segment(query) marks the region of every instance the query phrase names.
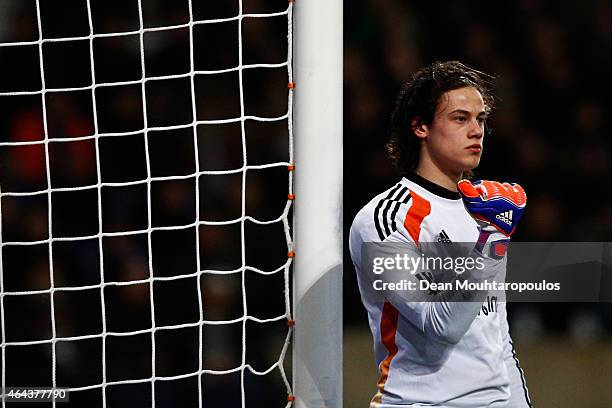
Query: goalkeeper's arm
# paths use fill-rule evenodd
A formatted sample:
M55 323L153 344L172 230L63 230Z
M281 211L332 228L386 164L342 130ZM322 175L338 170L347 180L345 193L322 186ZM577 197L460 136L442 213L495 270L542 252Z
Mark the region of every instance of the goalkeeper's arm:
M495 192L490 195L495 198L483 197L473 184L462 181L459 186L467 211L479 221L480 227L479 239L469 256L474 258L481 257L485 264L483 270L473 269L455 277L459 280L477 283L499 279L505 275L507 245L525 206L526 197L523 190L519 185L511 186L511 191L507 191L500 183L485 182L491 191L495 186ZM457 343L464 336L479 312L488 292L481 290L460 290L455 284L454 289L442 291L431 296L425 301L414 301L413 293L393 290L384 291L385 297L409 320L427 335L449 344ZM391 282L397 282L404 278L410 279L418 285L418 274L408 274L397 270L395 274L386 272L382 275L377 275L375 279L382 279ZM514 222L508 229L498 228L495 224L496 214L508 211L508 207L517 214L512 217ZM409 257L419 258L421 254L414 243L403 236L407 245L402 246ZM388 257L394 257L393 249L389 249ZM474 207L473 202L486 203ZM370 280L374 275L366 273ZM494 219L489 221L490 215ZM362 267L363 272L368 269Z

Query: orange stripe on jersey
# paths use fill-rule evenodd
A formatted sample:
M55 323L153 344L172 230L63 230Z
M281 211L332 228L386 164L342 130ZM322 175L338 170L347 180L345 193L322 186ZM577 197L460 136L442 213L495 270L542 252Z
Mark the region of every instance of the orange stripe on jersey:
M379 367L380 374L381 374L377 385L378 387L378 391L371 402L371 406L376 406L380 403L388 377L390 365L398 350L395 340L397 329L399 311L390 303L385 301L383 308L380 326L381 340L388 352L387 356L381 363Z
M412 205L408 210L404 222L404 226L416 244L419 245L419 236L423 219L431 213L431 206L430 202L415 193L414 191L410 190L410 194L412 198Z

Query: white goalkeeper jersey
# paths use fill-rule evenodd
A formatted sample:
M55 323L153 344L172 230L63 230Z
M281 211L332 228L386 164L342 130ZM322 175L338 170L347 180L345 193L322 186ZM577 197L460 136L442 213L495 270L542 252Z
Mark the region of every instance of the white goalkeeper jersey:
M531 407L525 381L509 335L505 303L488 295L484 303L454 302L405 302L386 298L384 294L373 289L371 281L360 269L362 243L373 242L405 242L409 247L425 242L476 242L479 234L476 223L465 209L458 193L447 190L417 175L411 175L370 201L355 217L350 233L350 252L356 270L362 300L368 314L369 324L374 340L375 359L379 370L378 391L372 400L371 408L418 407L478 408L483 407Z

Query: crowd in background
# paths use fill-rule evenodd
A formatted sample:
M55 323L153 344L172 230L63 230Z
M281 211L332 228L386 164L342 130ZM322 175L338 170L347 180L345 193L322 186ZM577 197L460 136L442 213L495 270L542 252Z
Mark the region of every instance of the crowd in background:
M344 120L345 150L345 225L347 229L355 213L375 195L394 184L396 180L384 148L388 135L388 124L400 86L418 69L434 61L457 60L496 76L496 107L487 124L490 133L485 137L483 157L474 177L520 183L526 189L528 200L526 212L513 239L519 241L609 241L612 234L612 209L609 185L612 174L612 146L608 79L612 68L612 5L609 1L556 2L540 0L523 0L512 2L460 1L425 2L390 0L359 0L345 6L345 101ZM513 305L516 335L525 337L551 333L565 336L571 334L579 341L591 341L612 330L609 305L589 304ZM349 323L364 322L365 313L360 310L357 288L349 268L345 268L345 318ZM348 255L344 265L351 265Z
M476 177L520 182L528 193L528 207L515 238L522 241L610 241L612 222L609 185L611 158L608 78L612 68L612 7L608 1L557 2L538 0L507 2L360 0L345 2L345 182L344 212L347 229L354 215L370 198L397 180L385 155L388 122L399 87L416 70L432 61L456 59L498 76L496 109L489 121L484 154ZM226 170L288 160L287 121L210 124L197 126L197 156L191 127L166 129L194 121L189 77L146 82L144 107L140 82L96 88L96 104L89 89L46 92L46 128L40 95L0 96L0 142L22 142L22 146L0 144L0 184L3 193L82 187L53 193L51 218L47 194L2 197L2 239L6 242L32 242L54 237L83 237L103 232L142 231L148 227L147 200L151 198L151 227L178 226L193 222L198 211L201 221L230 221L242 215L242 172L195 177L193 172ZM146 233L79 240L54 242L51 257L48 244L2 247L4 291L48 290L52 275L55 287L98 285L103 267L105 281L145 280L150 274L168 277L196 272L196 240L199 236L200 269L231 270L241 266L240 223L152 232L150 255ZM189 72L189 28L144 33L142 57L139 34L94 39L92 57L89 40L42 43L45 88L80 88L92 85L91 57L97 84L141 80L143 60L148 78ZM100 288L54 293L55 321L52 327L49 294L4 297L6 342L49 339L53 331L59 338L99 333L103 323L108 331L130 331L149 328L152 320L149 283L104 288L107 316L102 316ZM244 101L240 100L238 72L196 76L195 120L228 119L244 114L275 118L287 112L287 70L282 68L243 70ZM103 371L101 338L56 343L57 384L88 385L109 381L151 376L151 335L107 337ZM591 342L612 329L610 308L597 304L547 305L514 305L512 323L517 335L573 334L576 340ZM286 16L242 20L242 64L279 63L287 59ZM237 20L194 27L194 69L219 70L239 65ZM245 213L264 221L278 217L287 201L287 168L246 171ZM156 325L189 323L200 319L196 278L154 283ZM35 91L42 89L38 44L0 48L0 92ZM173 375L197 370L197 329L188 327L156 333L156 375ZM205 320L232 320L244 314L241 275L207 275L200 282ZM6 347L7 384L50 384L52 346L47 344ZM265 270L276 269L286 258L286 245L281 223L264 226L245 222L246 264ZM238 324L204 326L204 369L225 370L241 365L243 328ZM49 0L40 1L43 39L89 35L86 1L71 0L61 7ZM282 276L245 274L246 299L250 316L269 317L284 313ZM39 39L35 1L0 1L0 43ZM246 359L261 371L276 360L286 329L285 322L261 325L248 321ZM137 1L91 1L94 34L139 30ZM277 370L264 378L245 373L247 406L284 406L285 396ZM212 406L239 406L241 377L239 373L203 376L204 401ZM142 0L144 27L183 24L190 19L186 1ZM160 406L190 406L197 395L197 379L156 382ZM348 255L345 260L344 320L348 327L365 321ZM150 383L107 387L112 406L148 406ZM194 20L228 18L238 14L238 2L193 1ZM287 2L244 0L244 12L285 11ZM100 388L71 395L72 404L101 404ZM195 208L196 183L200 194L200 209ZM165 128L144 134L146 126ZM141 182L149 176L159 178L150 184ZM278 393L262 392L267 387L277 387ZM119 184L95 188L98 182ZM45 134L56 141L44 145Z
M5 293L43 291L48 292L3 296L3 343L73 338L52 343L5 346L6 385L51 386L54 376L57 386L84 387L109 382L144 379L184 375L196 372L202 357L202 400L205 406L240 406L243 382L246 406L285 406L287 397L278 368L262 377L240 368L243 362L261 373L278 361L288 328L285 318L270 323L242 322L243 315L265 320L286 314L283 265L287 260L287 246L281 216L287 202L289 139L286 115L288 110L287 67L237 69L240 64L281 64L287 61L287 15L237 20L239 2L192 1L193 21L227 20L193 26L193 60L190 55L189 3L163 0L123 1L71 1L62 3L40 0L40 31L43 39L70 39L15 46L0 46L0 184L2 192L2 287ZM35 1L0 1L0 43L37 41L40 35ZM197 406L199 375L155 382L156 406ZM151 382L142 383L107 386L104 392L111 407L151 407ZM71 394L69 405L95 407L103 403L101 386ZM287 2L243 1L243 13L277 13L287 10ZM146 28L181 25L170 29L144 32L141 42L138 4L142 4L142 25ZM266 122L240 119L241 115L282 119ZM262 271L280 271L267 275L241 269L243 264ZM91 29L96 36L90 43L87 3L91 6ZM245 215L261 221L278 220L266 225L242 220ZM198 320L210 322L203 325L200 356ZM207 72L195 75L192 96L190 70ZM155 327L183 326L148 332L155 321ZM277 163L273 168L244 168ZM194 129L195 121L226 121L200 124ZM147 281L151 275L165 280ZM110 33L127 33L115 36L99 36ZM103 333L134 334L99 336ZM196 277L198 271L213 271Z

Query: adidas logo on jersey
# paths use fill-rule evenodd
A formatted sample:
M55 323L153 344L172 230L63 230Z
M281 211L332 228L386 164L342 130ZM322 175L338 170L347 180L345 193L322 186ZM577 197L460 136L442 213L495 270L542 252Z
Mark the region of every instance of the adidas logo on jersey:
M445 243L451 243L450 237L448 235L443 229L439 234L437 240L438 242Z
M504 212L496 215L496 218L509 225L512 225L512 222L513 210L509 210L509 211Z

